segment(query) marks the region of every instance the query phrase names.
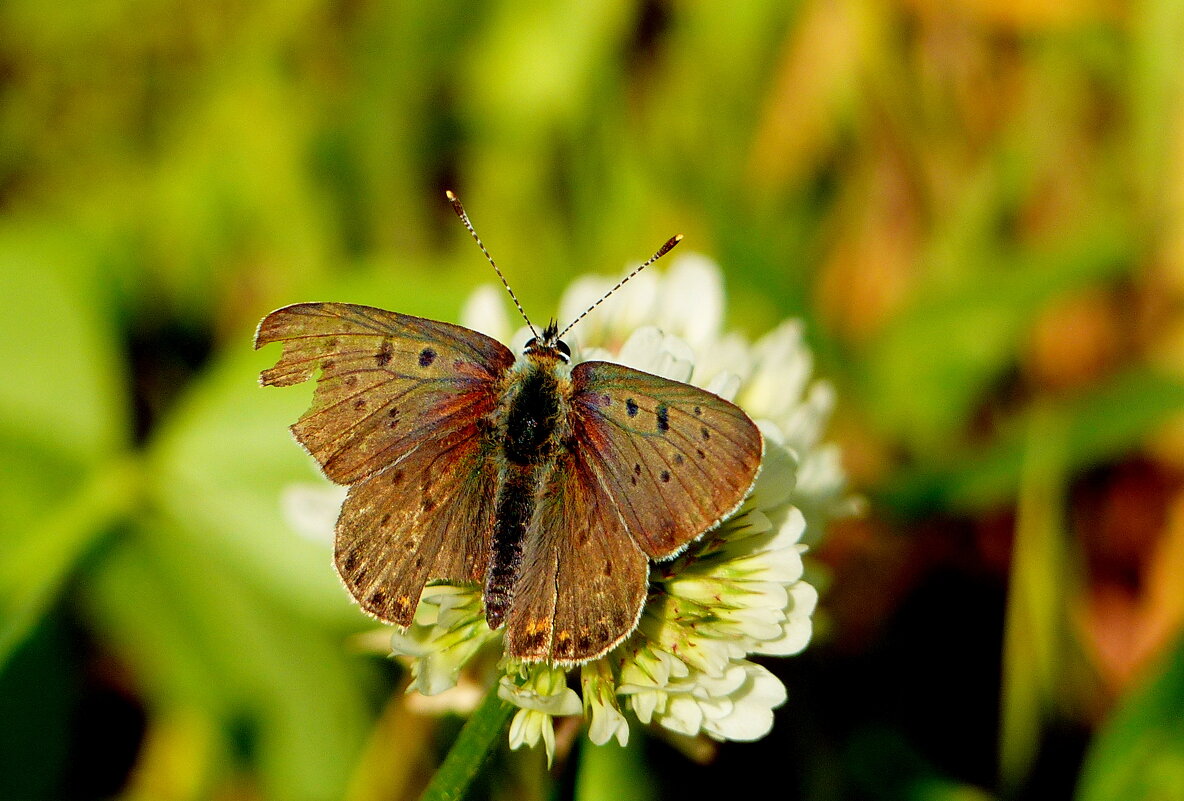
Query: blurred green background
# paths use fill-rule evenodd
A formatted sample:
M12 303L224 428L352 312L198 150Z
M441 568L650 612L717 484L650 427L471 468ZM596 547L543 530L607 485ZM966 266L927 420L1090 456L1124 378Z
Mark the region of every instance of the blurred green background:
M1184 799L1184 38L1182 0L905 0L486 2L108 0L59 4L13 0L0 4L0 313L0 701L0 799L402 799L419 793L460 723L407 708L401 667L356 645L369 626L338 586L324 544L294 534L279 510L281 489L316 474L285 428L307 405L309 390L261 391L255 377L277 354L252 352L251 331L266 311L299 300L355 301L453 321L470 290L493 277L441 194L455 188L528 309L545 318L570 280L587 270L618 274L678 230L725 271L732 325L754 337L785 316L804 317L820 370L841 397L832 432L868 514L835 527L815 554L830 572L816 641L802 657L769 662L791 691L768 739L713 750L635 732L628 752L574 745L547 774L540 753L499 754L475 794L504 798L700 798L772 784L780 797L810 799Z

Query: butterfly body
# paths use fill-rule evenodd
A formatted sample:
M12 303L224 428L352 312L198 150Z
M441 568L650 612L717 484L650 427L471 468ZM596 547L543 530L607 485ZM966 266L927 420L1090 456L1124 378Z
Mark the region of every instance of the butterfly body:
M568 445L570 429L565 425L570 403L571 387L566 358L556 345L535 344L516 363L504 396L503 406L492 431L500 462L494 527L484 587L485 613L491 629L501 625L513 595L513 587L519 571L526 534L536 507L540 488L546 486L557 452ZM544 335L544 342L554 337L549 328Z
M382 620L406 627L412 620L424 585L432 579L480 584L490 628L505 627L506 654L522 660L574 664L598 657L617 645L636 628L648 590L649 561L672 557L739 507L755 479L764 447L758 429L738 407L701 389L607 362L570 363L570 353L551 325L517 357L495 340L459 326L347 303L306 303L278 309L262 320L254 344L284 343L283 357L260 377L264 385L287 385L318 377L312 406L291 429L332 480L350 487L336 527L335 564L345 586L365 611Z

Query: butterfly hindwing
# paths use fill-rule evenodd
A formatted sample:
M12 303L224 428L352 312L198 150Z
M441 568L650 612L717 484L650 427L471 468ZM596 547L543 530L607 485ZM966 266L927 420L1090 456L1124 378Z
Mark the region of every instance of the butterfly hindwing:
M360 305L337 303L302 303L273 311L259 324L254 347L278 341L285 343L280 362L260 375L263 385L285 386L305 381L320 371L311 407L292 428L296 437L318 461L329 479L349 485L390 465L418 443L437 439L486 417L495 409L504 375L514 361L513 353L495 340L462 327Z
M345 585L366 611L384 621L409 626L425 582L431 578L474 583L483 580L493 523L493 498L496 485L496 464L491 455L493 444L475 424L420 445L394 464L352 486L341 511L336 530L335 565Z
M739 407L704 390L612 363L594 361L581 363L572 370L572 431L591 483L609 497L632 537L651 559L671 557L738 507L751 487L759 469L763 446L759 430Z
M574 663L598 657L622 641L635 627L647 593L648 559L625 528L624 523L582 459L580 451L561 455L544 483L526 541L521 573L507 620L506 645L508 654L523 660Z

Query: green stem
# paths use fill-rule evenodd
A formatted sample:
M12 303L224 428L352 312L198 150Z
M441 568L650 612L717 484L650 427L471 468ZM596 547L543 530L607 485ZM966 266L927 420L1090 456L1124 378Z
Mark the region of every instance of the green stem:
M475 710L461 730L451 749L422 796L420 801L461 801L481 768L498 743L515 708L498 696L498 688L496 683L486 695L480 706Z

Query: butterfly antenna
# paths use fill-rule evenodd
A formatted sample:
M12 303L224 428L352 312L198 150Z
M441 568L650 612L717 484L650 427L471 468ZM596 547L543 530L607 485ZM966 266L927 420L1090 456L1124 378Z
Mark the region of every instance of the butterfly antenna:
M509 284L473 227L458 197L450 190L446 190L446 196L452 205L455 212L469 232L497 274L521 315L526 322L533 335L537 338L538 334L518 299Z
M627 282L643 270L673 249L683 238L683 234L677 234L669 239L655 254L623 278L613 287L568 325L563 331L559 333L558 338L561 338L593 310L619 289Z

